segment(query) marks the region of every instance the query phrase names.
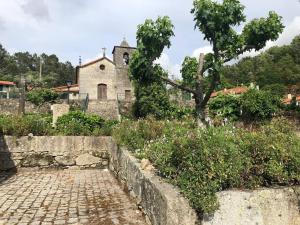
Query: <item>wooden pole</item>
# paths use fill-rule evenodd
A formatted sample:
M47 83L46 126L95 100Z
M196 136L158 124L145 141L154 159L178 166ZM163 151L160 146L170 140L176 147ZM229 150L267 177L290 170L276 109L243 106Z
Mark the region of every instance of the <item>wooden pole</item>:
M25 113L25 80L24 75L21 75L20 82L20 91L19 106L18 114L20 115L24 115Z

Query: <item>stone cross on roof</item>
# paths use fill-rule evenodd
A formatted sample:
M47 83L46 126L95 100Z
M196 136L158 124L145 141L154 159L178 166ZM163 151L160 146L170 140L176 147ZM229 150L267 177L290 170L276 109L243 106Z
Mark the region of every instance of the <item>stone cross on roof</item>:
M104 46L102 49L103 53L103 57L107 56L106 55L106 48Z

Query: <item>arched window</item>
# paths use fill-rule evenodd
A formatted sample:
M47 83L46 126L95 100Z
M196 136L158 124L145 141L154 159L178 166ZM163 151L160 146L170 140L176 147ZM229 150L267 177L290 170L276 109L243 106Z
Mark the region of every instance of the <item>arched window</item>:
M128 65L129 63L129 55L126 51L123 55L123 63L124 65Z
M98 84L98 100L107 100L107 85L105 84Z

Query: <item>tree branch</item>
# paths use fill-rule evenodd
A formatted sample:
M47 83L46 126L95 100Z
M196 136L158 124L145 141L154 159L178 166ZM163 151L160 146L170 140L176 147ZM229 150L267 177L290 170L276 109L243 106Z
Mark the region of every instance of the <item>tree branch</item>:
M247 45L246 46L245 45L242 49L235 54L238 56L242 54L247 51L252 50L250 49L255 49L255 46L251 45ZM229 57L231 58L224 59L224 63L228 62L234 58L235 57Z
M170 79L165 77L161 77L162 80L174 87L176 87L187 92L189 92L193 94L196 94L196 91L189 88L181 84L179 84L176 82Z

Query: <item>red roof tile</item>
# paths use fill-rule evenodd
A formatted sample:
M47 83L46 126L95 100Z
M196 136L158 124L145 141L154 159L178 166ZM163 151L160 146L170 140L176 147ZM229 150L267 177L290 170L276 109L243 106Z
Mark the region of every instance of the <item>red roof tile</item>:
M243 86L238 86L240 87L236 87L228 89L224 89L220 91L217 92L213 92L211 96L212 97L216 97L218 95L223 94L227 95L225 94L240 94L244 93L248 91L248 88Z
M68 86L61 86L53 88L54 91L59 92L69 92L67 91L71 92L75 92L73 93L79 92L79 86L78 84L74 84L72 85L71 85L69 90L68 91Z
M285 104L291 104L291 102L293 98L294 97L290 98L287 97L285 98L281 101ZM299 102L300 102L300 96L296 96L296 101Z
M14 82L6 81L0 81L0 85L7 85L11 86L16 85Z

